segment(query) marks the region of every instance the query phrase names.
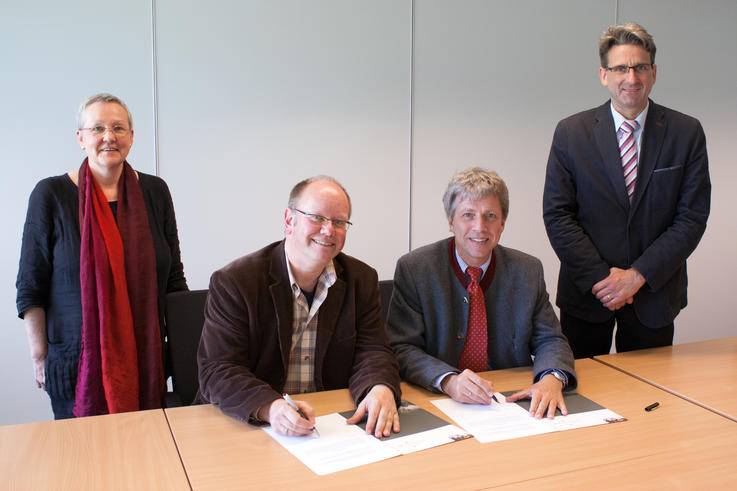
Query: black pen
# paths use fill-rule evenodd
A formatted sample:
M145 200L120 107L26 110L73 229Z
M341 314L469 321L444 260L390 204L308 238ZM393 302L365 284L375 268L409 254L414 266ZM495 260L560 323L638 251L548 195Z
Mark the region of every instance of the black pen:
M645 411L647 411L649 412L659 407L659 403L658 402L654 402L654 403L646 407L645 406Z
M283 393L283 397L287 404L299 414L299 416L306 420L309 420L299 407L296 404L287 393ZM312 430L318 437L320 436L315 426L313 426Z

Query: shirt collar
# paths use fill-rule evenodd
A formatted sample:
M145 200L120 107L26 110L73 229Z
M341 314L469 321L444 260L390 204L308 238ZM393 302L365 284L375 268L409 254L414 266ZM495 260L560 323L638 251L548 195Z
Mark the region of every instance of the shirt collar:
M332 259L326 266L321 273L316 284L316 289L321 282L326 281L326 284L329 288L334 283L337 277ZM301 290L293 274L288 256L285 248L285 256L290 285L295 299L300 295Z
M457 247L455 249L455 255L459 266L461 270L465 273L467 268L468 268L468 264L462 259L458 252ZM483 272L481 278L485 274L490 264L493 252L486 261L480 266ZM480 277L479 280L480 282Z
M622 123L628 120L624 116L617 111L610 102L610 107L614 122L615 131L618 131ZM649 100L647 104L643 110L634 120L638 122L639 126L638 131L642 131L644 128L644 126L649 108Z

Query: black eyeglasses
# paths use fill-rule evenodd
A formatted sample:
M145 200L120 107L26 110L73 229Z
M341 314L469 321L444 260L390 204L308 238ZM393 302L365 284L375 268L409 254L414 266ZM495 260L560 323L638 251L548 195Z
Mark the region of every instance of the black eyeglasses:
M644 74L649 73L653 66L653 64L638 64L633 66L623 65L619 65L611 67L605 67L606 70L614 73L618 75L626 75L629 73L630 69L634 70L635 74Z
M291 209L298 212L307 218L312 222L321 226L331 223L335 229L342 230L347 230L352 225L352 221L330 218L315 214L310 213L294 208Z

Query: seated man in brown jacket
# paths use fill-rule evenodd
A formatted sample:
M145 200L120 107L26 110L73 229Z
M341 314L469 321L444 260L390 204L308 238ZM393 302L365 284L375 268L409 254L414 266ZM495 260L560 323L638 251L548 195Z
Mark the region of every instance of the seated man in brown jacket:
M378 437L399 431L397 407L401 397L398 365L388 345L381 316L377 273L371 267L341 252L350 223L351 205L349 195L338 182L328 176L319 176L299 182L292 190L284 215L285 239L234 261L212 274L205 314L205 322L198 353L200 391L196 400L216 404L225 414L254 423L270 423L277 433L289 435L308 435L314 426L314 411L305 401L294 401L307 419L302 417L282 399L282 393L299 393L348 388L358 408L347 423L356 423L367 416L366 431Z

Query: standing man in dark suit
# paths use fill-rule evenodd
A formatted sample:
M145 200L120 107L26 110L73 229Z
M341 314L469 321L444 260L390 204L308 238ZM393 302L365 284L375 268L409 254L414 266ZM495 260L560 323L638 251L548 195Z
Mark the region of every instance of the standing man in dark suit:
M356 423L367 416L366 431L378 437L399 431L397 407L401 397L397 363L388 345L381 316L377 273L373 268L341 252L350 224L351 207L349 195L338 182L328 176L319 176L299 182L292 190L284 215L285 239L234 261L212 275L205 312L205 322L198 353L200 391L196 400L215 404L226 414L255 423L270 423L277 433L289 435L309 434L314 426L314 411L306 402L295 400L306 420L282 399L282 392L299 393L348 388L358 408L347 423Z
M473 168L455 175L448 185L443 200L452 236L415 250L398 259L394 279L394 289L387 320L387 331L404 379L433 391L443 392L459 402L489 405L493 391L492 382L476 374L483 371L533 365L533 385L511 396L506 400L531 399L530 414L536 417L554 417L556 408L567 414L562 394L563 388L575 388L577 384L571 350L562 332L546 291L542 265L538 259L521 252L498 244L509 211L509 195L504 181L494 172Z
M600 41L600 81L610 92L611 100L599 107L579 113L561 121L556 128L548 161L543 203L544 221L550 241L561 262L557 297L563 331L571 344L576 358L609 353L616 320L616 350L625 351L673 344L674 318L687 303L686 259L696 247L704 232L710 207L710 185L705 136L698 120L654 103L647 98L656 80L655 45L651 36L637 23L608 27Z

